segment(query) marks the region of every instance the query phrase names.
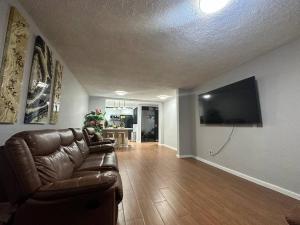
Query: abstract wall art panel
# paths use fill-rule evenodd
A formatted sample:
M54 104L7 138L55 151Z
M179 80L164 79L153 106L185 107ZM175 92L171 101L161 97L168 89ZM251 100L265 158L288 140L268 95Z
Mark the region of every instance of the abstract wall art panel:
M29 31L29 25L19 12L13 7L10 10L10 11L3 55L0 73L0 123L9 123L11 124L17 122L17 117L19 106L20 95L23 77L24 67L24 60L28 41Z
M60 109L61 101L62 82L63 71L63 67L58 60L57 62L56 60L55 72L54 77L53 90L51 106L50 123L51 124L55 124L58 122L58 118Z
M53 74L53 58L51 50L40 36L37 36L35 42L31 70L26 106L24 123L29 124L43 124L48 123L48 112L50 103L50 99L51 85Z

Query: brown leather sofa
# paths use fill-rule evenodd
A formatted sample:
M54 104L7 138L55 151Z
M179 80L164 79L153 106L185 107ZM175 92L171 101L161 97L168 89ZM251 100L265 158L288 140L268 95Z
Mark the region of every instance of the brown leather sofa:
M1 178L7 196L12 205L18 206L12 222L13 225L65 225L69 224L76 225L111 225L116 224L118 212L118 205L121 201L123 196L121 179L118 172L118 167L116 154L113 151L109 152L96 149L91 150L87 145L80 129L65 129L63 130L50 130L28 131L17 133L9 139L0 153Z
M100 145L104 147L104 148L109 146L113 146L114 148L116 141L115 143L115 139L111 138L103 138L101 134L100 133L96 133L95 129L92 127L86 127L82 129L84 130L83 131L84 137L88 145L88 146L92 147L96 145Z

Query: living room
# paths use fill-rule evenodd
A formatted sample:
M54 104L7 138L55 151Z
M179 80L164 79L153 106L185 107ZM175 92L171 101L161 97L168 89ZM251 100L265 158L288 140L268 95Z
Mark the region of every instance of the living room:
M299 107L300 87L300 2L296 0L248 0L136 1L0 0L0 57L1 61L0 84L0 143L1 149L0 224L30 225L73 224L98 225L125 224L176 224L180 225L205 224L223 225L228 224L300 224L300 150Z

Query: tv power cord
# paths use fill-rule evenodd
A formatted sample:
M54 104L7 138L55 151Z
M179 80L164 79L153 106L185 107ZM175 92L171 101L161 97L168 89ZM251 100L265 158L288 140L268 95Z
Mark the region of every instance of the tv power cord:
M231 131L228 137L225 142L216 152L212 151L209 152L210 156L214 156L213 157L218 155L226 146L230 141L233 135L235 128L235 126L233 126Z

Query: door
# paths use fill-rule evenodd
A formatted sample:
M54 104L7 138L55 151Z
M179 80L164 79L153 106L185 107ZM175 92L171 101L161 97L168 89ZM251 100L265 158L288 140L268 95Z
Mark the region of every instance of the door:
M142 115L141 134L141 141L144 142L158 142L159 119L159 112L158 107L156 107L142 106Z

